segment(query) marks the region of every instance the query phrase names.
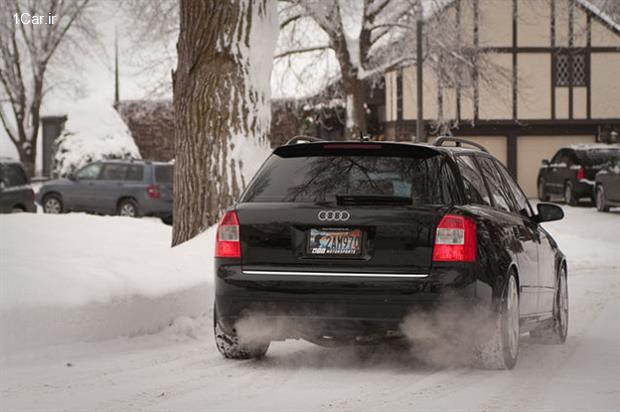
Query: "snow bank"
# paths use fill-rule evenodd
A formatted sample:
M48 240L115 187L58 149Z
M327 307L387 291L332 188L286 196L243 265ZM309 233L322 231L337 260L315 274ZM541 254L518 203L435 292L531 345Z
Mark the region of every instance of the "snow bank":
M57 142L54 172L64 176L95 160L106 159L137 159L141 158L138 148L135 143L128 128L112 105L103 100L93 99L86 99L75 103L68 112L64 130Z
M206 312L212 303L211 280L213 263L214 231L210 230L193 240L174 249L170 248L171 229L156 219L135 219L119 217L104 217L81 214L54 215L34 214L0 215L0 285L0 345L4 351L14 348L74 340L101 339L154 331L166 326L177 316L196 316Z

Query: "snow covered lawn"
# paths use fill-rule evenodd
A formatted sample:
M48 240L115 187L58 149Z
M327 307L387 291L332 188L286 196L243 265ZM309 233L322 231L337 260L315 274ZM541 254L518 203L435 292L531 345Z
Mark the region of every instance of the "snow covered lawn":
M158 219L134 219L122 217L106 217L74 213L62 215L28 214L0 215L0 332L0 347L3 353L54 343L97 340L157 331L168 325L177 316L197 316L207 312L212 300L208 284L213 263L213 232L209 231L191 242L170 249L171 227L162 224Z
M253 410L257 411L322 410L442 410L511 410L614 411L620 409L620 257L619 252L620 213L598 213L594 209L565 207L566 220L546 225L569 258L570 327L566 345L536 345L524 336L519 362L513 371L484 371L463 367L429 363L423 353L383 350L369 354L346 349L325 349L302 342L273 343L265 361L228 361L221 358L214 347L211 329L213 231L178 248L169 249L170 228L152 219L134 219L73 214L57 216L41 215L0 215L0 410L112 410Z

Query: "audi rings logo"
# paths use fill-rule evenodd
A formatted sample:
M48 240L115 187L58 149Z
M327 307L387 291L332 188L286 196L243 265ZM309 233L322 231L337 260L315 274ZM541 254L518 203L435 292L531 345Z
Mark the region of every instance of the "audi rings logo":
M342 221L342 222L350 220L350 214L348 211L328 210L323 210L318 213L318 219L321 221Z

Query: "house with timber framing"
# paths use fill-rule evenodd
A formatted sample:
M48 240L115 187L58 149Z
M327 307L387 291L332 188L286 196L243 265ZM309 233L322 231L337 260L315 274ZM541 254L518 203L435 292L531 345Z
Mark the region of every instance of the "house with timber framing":
M611 140L620 132L620 24L586 0L451 0L438 13L442 13L442 24L454 24L461 34L460 40L464 46L485 54L486 59L508 74L491 88L476 82L475 71L471 83L452 87L440 84L433 71L423 67L423 111L426 133L430 140L434 134L431 125L440 116L453 118L451 133L480 143L505 164L529 196L536 196L536 177L542 160L550 158L560 146ZM406 140L416 139L416 66L407 66L385 73L385 135L387 139Z

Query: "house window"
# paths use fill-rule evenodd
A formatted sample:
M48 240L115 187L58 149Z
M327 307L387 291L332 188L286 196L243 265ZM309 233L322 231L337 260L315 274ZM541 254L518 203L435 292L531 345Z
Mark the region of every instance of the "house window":
M403 118L403 78L402 73L400 70L397 75L396 84L396 89L397 111L397 120L402 120Z
M555 76L554 81L556 87L566 87L571 86L575 87L587 85L586 55L582 53L560 53L555 56Z

